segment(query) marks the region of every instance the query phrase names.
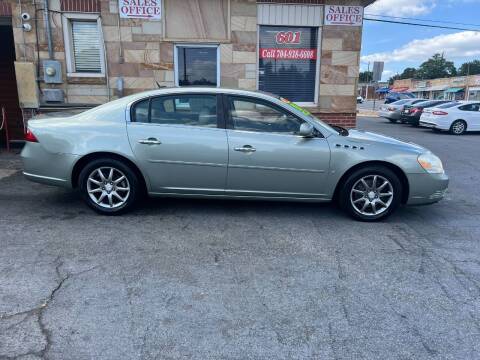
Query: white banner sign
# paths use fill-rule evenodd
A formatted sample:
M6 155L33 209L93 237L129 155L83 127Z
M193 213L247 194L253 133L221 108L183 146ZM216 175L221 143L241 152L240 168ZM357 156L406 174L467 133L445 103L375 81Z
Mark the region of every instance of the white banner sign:
M334 25L357 26L361 26L363 22L363 6L351 6L329 5L325 5L325 12L324 25Z
M161 0L119 0L119 9L121 18L139 18L151 20L161 20L161 11L162 7Z

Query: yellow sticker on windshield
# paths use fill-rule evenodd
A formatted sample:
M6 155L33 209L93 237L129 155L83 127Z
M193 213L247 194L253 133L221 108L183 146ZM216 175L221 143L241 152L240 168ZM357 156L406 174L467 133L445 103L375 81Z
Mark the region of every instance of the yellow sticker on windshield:
M281 97L280 96L280 100L285 103L287 104L306 115L311 115L311 113L305 109L304 109L298 105L285 98Z

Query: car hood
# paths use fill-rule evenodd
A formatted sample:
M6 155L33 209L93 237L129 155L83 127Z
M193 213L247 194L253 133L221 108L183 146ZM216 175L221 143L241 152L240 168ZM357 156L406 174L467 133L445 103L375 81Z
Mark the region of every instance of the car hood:
M358 142L367 145L373 143L380 143L392 145L400 147L406 150L410 150L419 153L429 152L427 149L419 145L410 142L406 142L387 136L380 134L375 133L362 130L356 130L354 129L349 131L348 139L354 142Z

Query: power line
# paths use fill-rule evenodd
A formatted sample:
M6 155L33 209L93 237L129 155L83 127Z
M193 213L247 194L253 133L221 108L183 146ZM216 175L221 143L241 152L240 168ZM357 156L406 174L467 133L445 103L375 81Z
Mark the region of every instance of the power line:
M421 19L417 18L403 17L396 16L382 15L369 13L365 13L365 15L369 16L382 17L396 19L411 20L415 21L428 22L440 23L447 24L453 24L458 25L469 26L480 27L480 24L465 23L448 21L444 20Z
M364 20L372 21L377 22L391 23L398 24L414 26L426 27L431 28L436 28L454 30L469 31L476 32L480 32L480 29L473 29L463 28L444 26L436 25L424 24L409 22L404 22L391 20L379 19L368 18L364 18Z

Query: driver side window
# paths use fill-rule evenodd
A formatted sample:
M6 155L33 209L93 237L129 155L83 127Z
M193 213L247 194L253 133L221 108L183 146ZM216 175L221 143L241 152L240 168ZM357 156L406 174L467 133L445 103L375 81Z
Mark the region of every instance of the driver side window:
M236 130L290 134L294 134L298 133L300 126L304 121L276 107L268 105L268 103L256 99L236 97L229 97L230 109L230 113L234 128Z

